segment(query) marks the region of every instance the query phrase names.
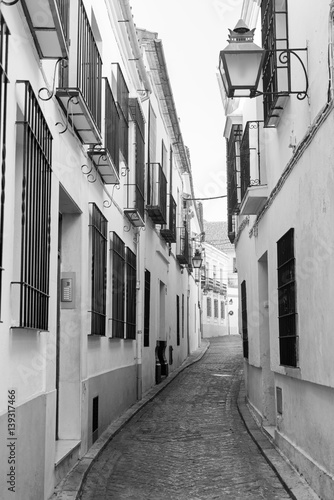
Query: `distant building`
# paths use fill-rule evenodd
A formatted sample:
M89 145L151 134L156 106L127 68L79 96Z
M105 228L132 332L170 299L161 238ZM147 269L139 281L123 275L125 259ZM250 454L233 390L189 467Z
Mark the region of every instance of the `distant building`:
M210 222L204 221L205 240L203 244L205 258L203 265L201 278L202 298L202 319L203 337L218 336L233 334L238 334L238 293L235 254L234 247L227 238L227 222Z

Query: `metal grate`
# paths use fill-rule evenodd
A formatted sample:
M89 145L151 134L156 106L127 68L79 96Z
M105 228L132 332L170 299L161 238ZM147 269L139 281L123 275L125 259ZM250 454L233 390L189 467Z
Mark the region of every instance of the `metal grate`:
M214 318L218 318L218 300L216 299L214 299Z
M69 0L56 0L58 7L60 17L66 41L68 42L69 32L68 34L69 24Z
M51 187L51 179L52 137L29 81L19 81L16 83L24 85L24 115L23 120L16 123L23 125L23 164L21 216L21 271L20 292L20 326L48 330L49 282L50 251Z
M248 331L247 308L247 302L246 285L246 281L241 282L241 304L242 326L242 330L243 350L243 354L245 358L248 358L249 354Z
M211 317L212 315L212 307L211 298L209 297L207 297L207 317Z
M294 230L292 227L277 243L278 275L278 302L279 324L280 363L282 365L297 367L297 342L296 319L296 295L294 245Z
M128 248L126 248L126 339L136 339L136 255Z
M135 174L135 201L134 199L135 207L144 220L145 208L145 128L144 119L137 99L130 99L130 108L131 114L135 122L135 133L136 137L135 142L135 159L136 163Z
M129 125L128 121L129 103L129 91L127 86L121 69L119 64L117 64L117 100L120 118L120 149L125 163L128 164L128 143Z
M92 235L92 258L91 279L92 283L91 306L91 335L105 335L106 321L106 285L107 263L107 220L103 215L96 205L93 202L90 217L90 224Z
M265 126L268 124L271 118L279 118L278 111L281 107L278 99L277 92L284 92L288 95L290 88L290 57L287 53L286 57L280 57L281 52L289 48L288 37L288 23L287 0L263 0L261 6L262 32L262 45L264 49L268 51L266 57L263 67L263 92L265 92L263 103L264 103L264 112Z
M101 127L101 105L102 83L102 61L99 52L82 0L79 0L79 15L78 38L77 69L77 86L81 91L84 97L97 126L100 131Z
M178 248L177 249L177 253L176 258L177 256L178 262L182 265L189 265L191 260L191 248L189 238L188 225L185 220L183 227L179 228L179 235L177 243Z
M105 79L105 141L104 139L105 146L109 153L117 173L119 173L119 137L120 119L116 103L113 96L109 83L107 79Z
M180 298L178 294L176 297L176 329L177 341L177 345L180 345Z
M7 116L7 86L8 80L7 76L8 70L8 44L9 30L0 11L0 147L1 169L0 179L1 183L0 206L0 314L1 312L2 290L3 256L4 217L5 199L5 185L6 163L6 142L7 130L6 126Z
M149 342L150 320L150 273L146 268L145 270L145 286L144 307L144 347L148 347L149 346Z
M227 142L227 177L228 185L227 183L228 205L228 215L232 215L238 212L239 207L238 192L238 173L240 170L239 165L240 167L239 147L241 139L242 133L242 125L233 125L230 137Z
M148 170L148 180L147 207L148 213L152 220L156 224L166 224L167 220L167 180L163 171L160 163L150 163Z
M112 234L112 337L117 338L124 338L125 310L125 247L124 243L114 231Z

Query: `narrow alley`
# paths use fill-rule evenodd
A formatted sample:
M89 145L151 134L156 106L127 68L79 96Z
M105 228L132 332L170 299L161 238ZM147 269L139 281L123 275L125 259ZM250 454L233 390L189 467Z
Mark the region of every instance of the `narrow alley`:
M91 468L82 491L82 500L123 499L144 500L197 500L207 499L260 500L282 500L290 497L248 433L238 412L237 401L243 366L241 341L239 335L210 339L210 347L202 359L185 370L154 399L141 410L108 445Z

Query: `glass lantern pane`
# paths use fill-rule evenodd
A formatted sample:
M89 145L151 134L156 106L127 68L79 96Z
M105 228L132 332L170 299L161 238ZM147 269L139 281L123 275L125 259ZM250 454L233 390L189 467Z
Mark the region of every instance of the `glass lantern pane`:
M240 53L225 53L225 59L229 74L231 86L233 87L246 88L255 88L257 84L262 58L262 52L242 52Z

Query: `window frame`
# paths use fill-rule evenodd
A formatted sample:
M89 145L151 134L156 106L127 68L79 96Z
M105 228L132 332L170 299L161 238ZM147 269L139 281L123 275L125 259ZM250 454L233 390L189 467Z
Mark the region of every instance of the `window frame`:
M107 281L107 258L108 222L106 218L95 203L90 203L91 207L90 215L91 241L91 312L91 335L106 336L106 303Z
M111 337L113 338L124 339L125 333L125 276L125 267L126 263L125 252L125 245L123 241L116 232L112 232L112 241L111 245L112 263L112 311L111 320L112 324L111 329Z
M298 367L298 345L299 337L297 327L297 299L296 286L294 228L290 228L277 242L277 280L278 302L278 320L279 342L280 366Z

